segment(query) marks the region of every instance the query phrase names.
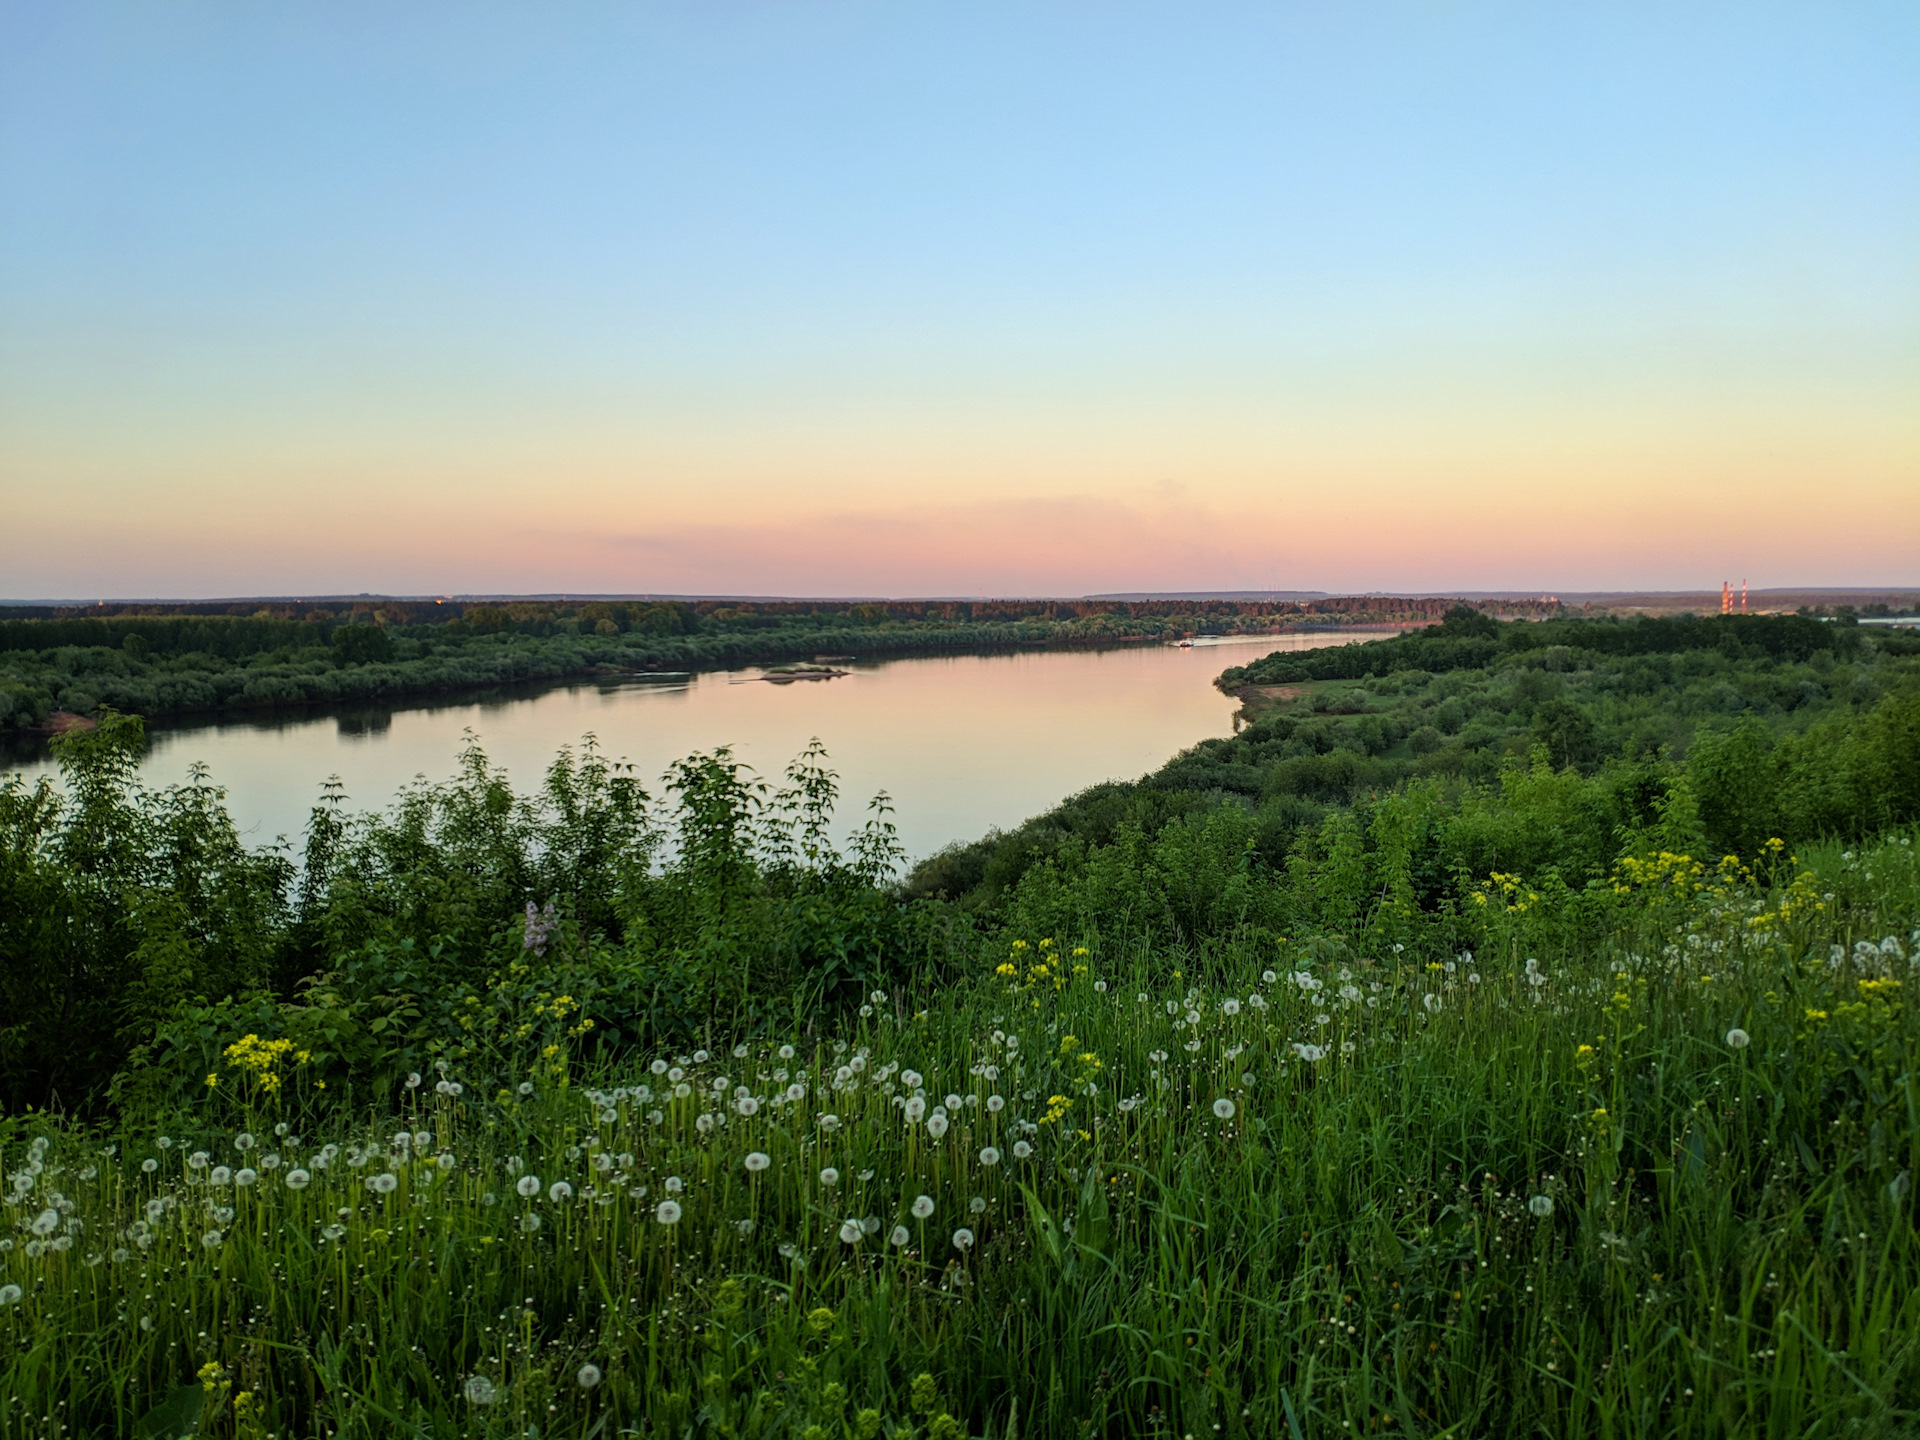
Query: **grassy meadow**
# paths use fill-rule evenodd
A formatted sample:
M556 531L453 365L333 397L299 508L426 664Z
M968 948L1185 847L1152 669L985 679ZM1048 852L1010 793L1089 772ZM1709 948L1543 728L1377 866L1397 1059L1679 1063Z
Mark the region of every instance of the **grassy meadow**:
M135 723L64 741L69 790L0 788L6 1044L91 1052L87 1068L1 1067L0 1433L11 1436L1018 1436L1903 1436L1920 1426L1920 1077L1912 989L1920 980L1920 827L1898 812L1867 837L1775 836L1730 855L1709 834L1732 773L1669 756L1556 768L1538 752L1490 787L1396 793L1302 825L1287 865L1262 867L1241 830L1186 822L1046 880L1052 912L1012 891L1002 910L904 893L882 805L842 852L827 839L834 779L815 750L762 791L723 752L682 762L656 799L589 746L519 797L475 750L454 782L413 790L383 817L318 812L300 863L239 848L211 786L145 793L130 772ZM1901 684L1884 674L1822 755L1907 784ZM1587 812L1615 816L1612 853L1581 870L1584 841L1528 867L1436 865ZM1785 743L1753 752L1790 791L1816 760ZM1207 883L1219 893L1196 909L1161 902Z

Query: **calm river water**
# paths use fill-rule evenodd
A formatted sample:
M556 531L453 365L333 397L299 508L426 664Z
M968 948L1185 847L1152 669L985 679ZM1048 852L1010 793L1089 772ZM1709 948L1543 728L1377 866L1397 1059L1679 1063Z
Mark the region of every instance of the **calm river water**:
M382 808L415 776L447 777L468 728L520 789L532 787L557 750L592 732L606 753L633 761L650 788L672 760L723 744L772 782L812 736L820 737L841 777L840 821L850 830L878 789L892 796L900 837L915 860L951 842L1014 826L1095 782L1141 776L1202 739L1230 734L1236 703L1212 687L1219 671L1277 649L1305 649L1380 637L1381 631L1344 630L1093 651L1042 651L849 663L845 677L778 685L753 678L759 670L704 673L670 682L583 683L389 711L255 719L156 730L142 773L150 786L179 782L195 762L207 764L242 832L257 846L300 837L323 781L338 775L353 808ZM49 761L0 762L0 771L48 772Z

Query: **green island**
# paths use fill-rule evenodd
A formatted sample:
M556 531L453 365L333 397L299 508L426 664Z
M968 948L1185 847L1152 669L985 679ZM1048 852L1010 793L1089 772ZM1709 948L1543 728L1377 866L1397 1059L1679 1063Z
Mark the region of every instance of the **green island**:
M1276 653L1225 673L1246 722L1133 783L1096 786L1026 824L904 866L882 797L847 831L829 758L814 746L767 788L720 749L681 760L657 791L587 738L522 793L479 750L377 814L320 805L297 852L248 850L210 776L161 790L140 783L141 709L225 703L271 672L341 682L552 653L657 667L862 653L853 624L704 630L655 633L652 611L543 636L467 615L441 627L289 620L112 618L20 620L0 636L19 713L87 710L98 723L54 740L65 782L0 786L0 1434L26 1436L792 1436L797 1440L1060 1436L1907 1436L1920 1421L1920 1016L1920 643L1838 616L1496 620L1461 606L1404 635L1332 651ZM987 614L978 627L1119 624ZM18 643L21 625L66 625L52 645Z
M1359 596L1290 602L1248 601L513 601L500 604L393 600L180 605L9 606L0 612L0 731L60 728L104 708L154 718L391 701L535 682L811 661L819 654L846 660L929 653L1162 642L1198 634L1255 634L1353 624L1415 624L1438 617L1449 601Z

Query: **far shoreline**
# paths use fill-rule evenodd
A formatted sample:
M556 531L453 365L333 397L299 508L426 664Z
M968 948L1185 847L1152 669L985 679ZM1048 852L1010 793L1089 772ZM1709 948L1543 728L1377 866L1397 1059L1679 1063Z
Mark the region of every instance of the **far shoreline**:
M141 714L150 735L215 729L234 724L269 730L316 720L363 720L357 728L368 734L384 728L395 714L530 700L556 690L692 679L701 675L739 673L773 665L816 662L816 657L773 654L749 662L647 671L600 663L552 675L498 682L397 688L381 698L395 703L326 699L246 703ZM949 657L1018 655L1043 651L1114 651L1177 646L1180 641L1258 641L1325 632L1399 633L1427 622L1295 623L1268 631L1207 634L1048 639L959 647L928 645L900 649L877 647L863 653L834 655L833 659L858 665ZM95 717L58 710L37 726L0 729L0 772L49 759L51 743L65 733L96 728ZM1191 648L1219 648L1208 643Z

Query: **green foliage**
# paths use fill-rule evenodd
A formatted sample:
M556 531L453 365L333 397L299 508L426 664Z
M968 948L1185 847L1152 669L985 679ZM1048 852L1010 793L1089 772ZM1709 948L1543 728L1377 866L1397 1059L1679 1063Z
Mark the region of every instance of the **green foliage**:
M336 664L346 666L388 662L394 657L394 647L386 629L376 625L350 625L335 629L329 639Z
M1100 785L1019 828L930 856L909 877L908 894L944 897L981 916L1004 921L1029 872L1044 866L1051 913L1153 915L1151 935L1173 939L1216 933L1220 921L1155 903L1114 913L1088 866L1112 866L1111 846L1151 850L1164 831L1183 826L1181 845L1215 809L1237 809L1247 817L1211 863L1236 865L1249 838L1259 868L1303 874L1290 858L1298 847L1325 850L1333 839L1315 833L1331 808L1365 810L1399 790L1437 784L1448 814L1424 828L1410 859L1423 909L1434 910L1455 873L1553 869L1576 887L1601 877L1628 838L1654 827L1675 786L1690 785L1691 842L1748 855L1766 840L1866 836L1920 815L1920 667L1854 628L1796 616L1615 622L1557 620L1504 626L1463 607L1423 633L1333 650L1280 653L1222 677L1224 684L1271 665L1362 677L1313 680L1306 694L1252 702L1251 722L1232 738L1204 741L1137 783ZM1282 928L1308 923L1269 895L1257 923ZM1808 646L1820 639L1854 656L1848 663Z
M247 853L203 772L181 787L150 791L136 779L141 722L109 714L97 731L77 731L59 741L65 789L15 780L0 789L0 994L6 1003L0 1098L8 1109L57 1103L88 1111L112 1092L121 1110L174 1111L198 1094L219 1050L246 1031L305 1050L300 1091L317 1107L388 1096L408 1074L452 1055L494 1087L669 1036L696 1037L719 1023L753 1026L821 1006L849 1005L911 963L938 963L964 929L901 910L886 889L902 858L882 795L843 855L831 841L838 782L817 742L797 759L777 791L750 779L725 750L676 763L667 780L671 805L656 805L627 765L607 759L592 740L558 756L535 792L519 796L470 737L451 780L410 786L384 814L342 815L336 785L312 814L301 859Z
M1913 1181L1920 1168L1920 1023L1908 1001L1920 942L1920 701L1905 660L1874 644L1780 660L1740 629L1736 647L1615 654L1568 638L1508 653L1507 630L1451 614L1434 644L1497 647L1492 664L1331 681L1136 784L1100 785L1019 831L933 857L904 888L885 797L836 845L837 778L817 743L765 780L723 748L676 762L656 797L588 737L521 794L470 737L449 780L412 786L381 814L350 814L330 786L295 857L245 850L206 774L157 791L138 782L141 722L113 713L59 741L63 784L0 786L0 1156L12 1197L0 1260L0 1433L439 1434L875 1437L1227 1434L1892 1435L1920 1420ZM458 622L505 651L552 615L508 605ZM598 643L648 634L653 611L611 606L586 616Z
M0 1094L7 1109L55 1103L82 1108L99 1097L130 1047L195 994L227 994L270 981L292 870L282 857L248 851L223 810L223 794L197 767L187 784L155 792L143 788L134 773L144 734L137 718L107 715L97 730L73 732L56 742L67 792L63 798L46 780L30 787L16 777L0 787Z
M1225 671L1224 684L1272 684L1385 676L1410 671L1439 673L1488 667L1502 657L1527 656L1555 669L1591 663L1591 657L1670 656L1697 650L1776 663L1806 662L1819 652L1846 659L1862 647L1857 623L1827 622L1801 615L1643 616L1630 619L1549 619L1539 623L1500 623L1466 606L1455 606L1440 623L1371 644L1302 652L1277 652L1251 664Z
M1134 953L1016 938L935 982L912 980L859 1011L615 1056L496 1091L463 1056L351 1109L315 1109L295 1053L239 1043L209 1053L222 1082L176 1114L103 1132L38 1114L0 1122L0 1159L13 1197L0 1288L0 1431L124 1435L196 1419L211 1434L841 1437L1368 1434L1744 1437L1904 1434L1920 1416L1920 1247L1912 1190L1920 1165L1920 1018L1908 1002L1920 937L1920 865L1909 833L1727 866L1640 848L1589 891L1502 879L1473 885L1484 943L1440 958L1359 935L1283 943L1268 935ZM1330 918L1378 908L1376 874L1445 811L1432 788L1323 830L1309 864ZM803 856L819 760L802 757L787 785L792 846ZM705 771L721 826L749 823L724 756ZM1570 925L1601 937L1558 959L1529 948ZM579 937L543 911L533 929L553 957ZM267 1014L241 1005L208 1023L253 1027ZM538 1024L528 992L501 1013Z

